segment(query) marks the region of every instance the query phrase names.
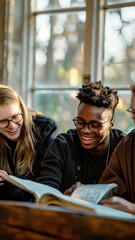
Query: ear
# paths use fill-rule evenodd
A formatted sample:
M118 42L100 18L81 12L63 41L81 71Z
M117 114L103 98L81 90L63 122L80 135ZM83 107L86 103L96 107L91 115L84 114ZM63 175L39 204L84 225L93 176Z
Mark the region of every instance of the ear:
M109 128L110 131L113 127L114 125L114 120L111 120Z

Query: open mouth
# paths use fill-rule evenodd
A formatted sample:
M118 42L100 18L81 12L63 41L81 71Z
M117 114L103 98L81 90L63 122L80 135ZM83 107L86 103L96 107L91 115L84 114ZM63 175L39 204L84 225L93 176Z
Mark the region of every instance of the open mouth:
M94 138L90 137L87 137L83 136L81 137L85 140L92 140Z
M17 128L11 131L7 131L8 134L13 135L17 133L18 131L18 126Z
M81 136L82 142L83 144L87 144L87 145L92 143L94 140L94 138L92 137Z

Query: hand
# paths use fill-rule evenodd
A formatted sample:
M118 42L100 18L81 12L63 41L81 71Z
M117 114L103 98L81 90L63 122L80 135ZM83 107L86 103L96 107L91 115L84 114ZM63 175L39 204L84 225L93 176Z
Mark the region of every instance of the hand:
M3 180L4 177L8 175L8 173L6 171L2 170L0 170L0 180Z
M64 194L70 196L76 188L77 188L83 185L82 183L78 182L77 182L73 185L62 194Z
M105 199L100 201L99 204L109 207L122 211L133 214L135 214L135 204L128 201L122 198L115 196L107 199Z

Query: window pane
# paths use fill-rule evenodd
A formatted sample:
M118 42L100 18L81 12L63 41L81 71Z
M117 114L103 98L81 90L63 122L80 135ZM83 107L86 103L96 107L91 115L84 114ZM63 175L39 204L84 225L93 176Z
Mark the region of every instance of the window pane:
M129 132L134 128L134 124L132 119L130 115L127 111L127 109L130 105L131 96L131 92L129 91L119 91L118 93L119 99L119 103L117 107L116 108L116 109L114 117L115 120L114 127L125 131L125 132Z
M77 109L79 102L79 101L76 97L76 93L79 91L58 91L56 90L52 92L42 90L40 93L40 91L36 91L34 97L34 108L47 116L52 118L56 121L59 126L59 132L65 132L69 129L74 127L72 120L77 114ZM114 128L117 128L127 132L131 131L134 127L133 121L130 115L127 111L127 109L130 105L131 93L130 91L119 91L118 93L119 99L119 103L117 107L116 108L114 118L115 122L114 124Z
M123 87L129 86L129 84L135 81L135 13L135 7L130 7L126 8L121 8L110 10L108 10L106 14L105 25L105 80L105 84L118 87L122 86Z
M53 0L48 1L50 0L36 0L36 9L38 11L42 11L48 9L62 8L77 7L82 7L86 6L86 0L57 0L57 1L55 0L51 1ZM35 0L33 1L32 2L32 6L35 2Z
M77 108L79 101L80 100L76 99L76 91L62 91L53 90L53 93L48 91L36 91L34 97L34 108L39 111L43 113L47 116L53 118L57 123L59 127L59 132L65 132L69 129L74 127L72 120L76 115L77 111Z
M107 4L111 4L111 5L119 3L123 3L134 2L134 0L107 0Z
M74 13L51 15L41 15L37 16L36 21L36 55L35 59L36 63L35 62L36 71L35 69L36 81L36 85L64 85L77 86L82 80L83 65L84 55L84 41L85 19L85 12L77 12L79 13Z
M16 90L19 89L20 89L20 82L21 74L20 74L22 69L21 66L21 59L22 39L22 16L21 12L22 8L22 1L20 0L16 0L12 1L10 0L9 3L9 16L8 35L8 43L7 41L8 47L8 54L7 67L8 77L7 75L8 84L13 86Z

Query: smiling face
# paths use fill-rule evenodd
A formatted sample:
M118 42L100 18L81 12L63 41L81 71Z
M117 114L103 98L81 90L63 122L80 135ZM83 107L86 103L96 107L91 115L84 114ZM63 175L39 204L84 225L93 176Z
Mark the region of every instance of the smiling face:
M135 125L135 95L132 95L131 100L131 108L133 112L132 117L132 118L134 122Z
M21 130L23 123L23 118L21 121L17 123L12 123L14 122L10 121L8 127L4 128L5 129L0 129L0 133L5 136L9 139L13 141L15 141L19 138L21 131ZM10 105L0 105L0 121L4 120L8 120L15 116L16 115L22 112L21 111L21 110L18 104L12 104Z
M89 149L92 153L94 149L94 153L97 154L101 154L105 152L108 146L109 137L109 133L114 124L113 120L111 121L110 121L112 117L112 111L103 107L98 107L93 105L82 103L81 103L78 108L78 113L77 117L81 118L87 123L94 121L100 123L104 123L101 127L99 131L95 133L90 131L88 128L88 125L84 125L86 126L82 129L77 129L77 132L81 142L82 147L86 149Z

